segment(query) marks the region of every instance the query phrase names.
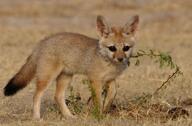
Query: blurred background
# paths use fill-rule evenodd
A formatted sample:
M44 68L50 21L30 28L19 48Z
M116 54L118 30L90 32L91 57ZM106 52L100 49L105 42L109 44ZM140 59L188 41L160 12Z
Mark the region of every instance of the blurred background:
M115 25L123 25L128 21L130 17L136 14L140 15L140 21L138 33L138 41L136 44L135 51L140 49L145 50L154 49L163 52L168 52L172 56L174 60L181 68L185 76L175 79L162 95L162 99L170 101L174 99L192 97L191 89L192 90L192 37L192 0L0 0L0 80L0 89L2 89L7 82L20 68L24 64L25 60L37 43L45 37L60 32L74 32L97 38L95 24L97 15L104 15L109 23ZM154 62L147 58L142 58L140 66L134 66L134 62L123 75L118 78L119 87L118 91L117 100L124 101L138 95L145 93L152 93L166 78L172 71L168 69L161 69ZM32 103L32 97L34 90L34 81L27 88L20 92L13 98L6 99L1 93L2 100L0 107L5 109L0 110L0 122L2 121L7 122L7 116L3 117L8 113L20 114L14 118L18 119L23 114L24 120L29 117ZM54 84L49 88L45 106L53 103L53 98L51 102L47 101L53 96ZM78 86L77 91L86 99L88 92L86 86ZM81 84L81 80L78 75L74 80L74 84Z

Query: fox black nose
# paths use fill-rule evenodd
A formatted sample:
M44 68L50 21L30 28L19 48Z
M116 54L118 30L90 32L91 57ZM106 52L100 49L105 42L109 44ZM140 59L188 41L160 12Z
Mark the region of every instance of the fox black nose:
M123 60L123 58L117 58L119 62L122 62Z

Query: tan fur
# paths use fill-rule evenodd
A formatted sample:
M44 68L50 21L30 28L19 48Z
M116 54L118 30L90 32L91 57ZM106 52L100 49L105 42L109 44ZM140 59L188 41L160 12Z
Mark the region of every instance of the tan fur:
M20 72L15 75L15 82L19 84L28 84L26 83L28 82L34 77L35 71L35 67L36 67L33 60L35 60L30 56L29 56L26 63L23 65L20 71ZM22 85L24 86L26 85Z
M106 111L110 106L115 95L115 85L114 81L122 72L127 67L127 63L131 54L134 45L134 41L130 38L133 38L135 33L133 29L131 31L133 32L128 35L124 27L112 27L112 28L107 25L105 20L102 16L98 16L97 21L97 29L99 36L99 40L87 37L83 35L72 33L62 33L51 36L41 41L33 51L32 56L35 57L35 67L37 83L36 87L37 86L34 98L33 112L34 118L39 119L40 117L40 109L41 99L43 94L47 87L52 81L57 80L55 99L59 106L63 115L73 117L73 116L67 107L64 100L66 87L70 83L71 79L74 74L84 74L88 76L92 83L92 87L93 87L96 93L96 101L98 102L101 112ZM105 85L109 85L107 97L104 104L102 100L102 90ZM116 47L116 52L111 52L108 47L112 45ZM122 50L125 45L127 45L131 48L126 52ZM123 61L121 62L116 59L123 58ZM133 25L135 21L137 20L132 20L131 25Z

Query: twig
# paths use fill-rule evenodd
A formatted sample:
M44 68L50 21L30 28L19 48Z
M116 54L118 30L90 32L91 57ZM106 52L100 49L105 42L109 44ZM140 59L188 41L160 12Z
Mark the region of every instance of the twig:
M156 89L154 93L151 95L155 95L164 87L165 87L168 82L174 77L175 77L175 75L180 73L180 70L178 66L175 71L176 72L174 72L162 83L160 87Z
M140 61L139 60L140 57L147 56L151 58L151 59L155 59L156 61L154 62L158 62L160 63L160 67L166 66L171 68L171 69L175 68L175 71L164 81L163 82L160 87L155 90L155 92L150 96L152 97L158 93L162 88L166 86L169 81L173 79L172 78L176 77L177 74L182 74L182 72L181 72L179 67L172 61L172 58L169 54L160 52L158 53L153 50L150 50L146 52L147 51L140 50L135 54L137 55L132 55L131 58L135 58L137 59L135 65L139 65Z
M145 56L161 56L159 54L155 54L151 55L150 53L142 53L144 54L139 53L139 55L137 52L137 55L131 55L131 58L137 58Z

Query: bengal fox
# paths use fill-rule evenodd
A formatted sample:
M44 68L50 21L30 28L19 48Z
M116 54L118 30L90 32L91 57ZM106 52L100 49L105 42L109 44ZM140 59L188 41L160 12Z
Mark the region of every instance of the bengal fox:
M135 42L135 33L136 33L139 21L139 16L136 15L131 18L128 23L126 23L124 27L110 27L107 23L103 16L97 16L96 26L99 38L100 39L96 39L92 38L79 34L66 32L57 34L44 39L37 46L32 53L28 58L26 62L19 71L7 84L4 89L4 96L11 96L15 94L20 90L24 88L35 76L36 78L36 90L33 99L33 115L34 119L40 119L40 109L41 99L48 85L56 79L56 88L55 99L61 111L62 115L69 117L75 117L68 108L65 102L65 90L68 85L71 81L73 74L83 74L87 75L95 92L96 96L96 100L100 109L100 112L107 112L108 108L109 108L116 93L115 82L116 77L119 76L126 67L132 52ZM104 86L108 85L107 86L107 93L105 102L103 102L102 97L102 91Z

